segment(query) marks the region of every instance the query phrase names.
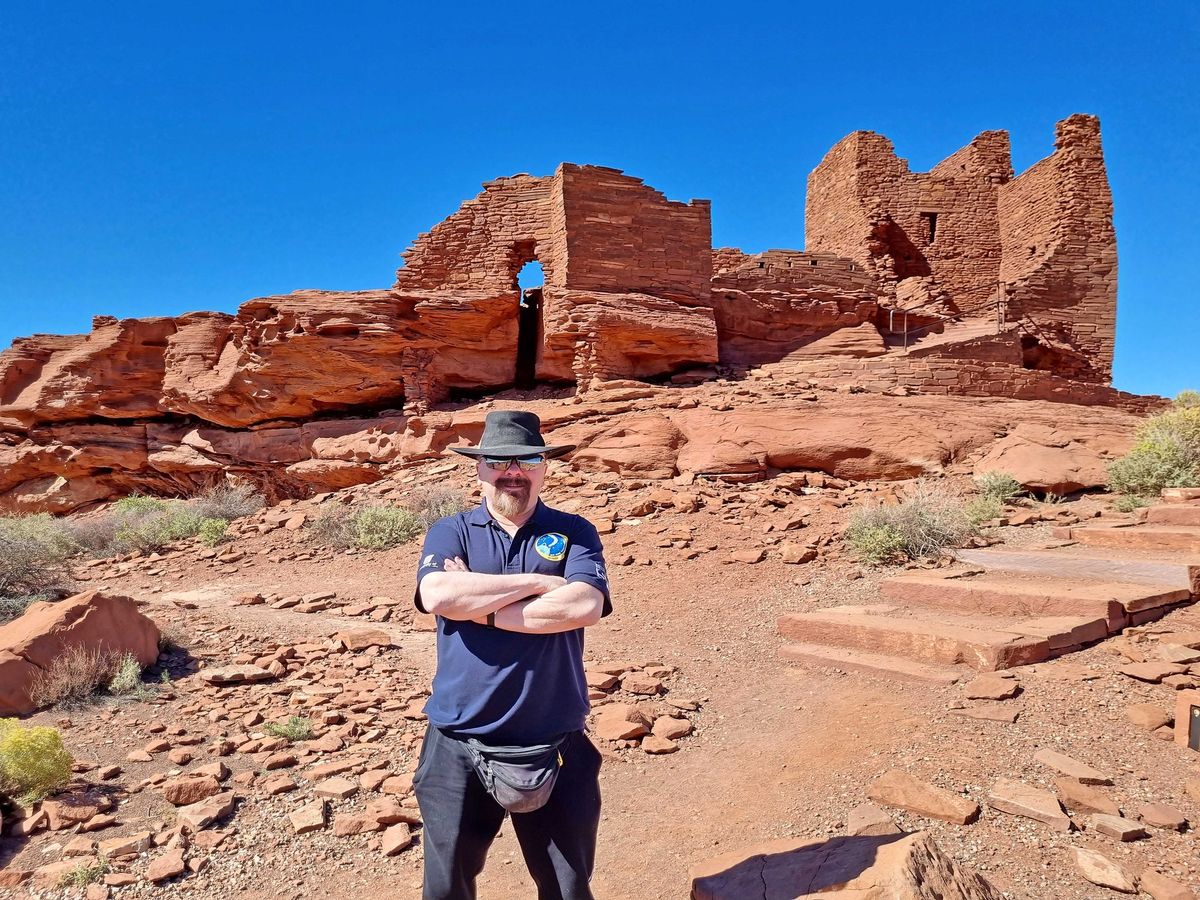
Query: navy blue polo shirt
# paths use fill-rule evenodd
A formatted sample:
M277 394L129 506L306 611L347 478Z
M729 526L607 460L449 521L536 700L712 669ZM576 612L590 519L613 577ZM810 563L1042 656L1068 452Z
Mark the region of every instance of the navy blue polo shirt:
M437 621L437 670L425 712L432 725L457 735L474 737L491 744L543 744L564 733L582 729L590 706L583 668L584 628L553 634L524 634L438 616ZM603 616L612 611L602 547L596 528L581 516L552 509L539 500L532 516L511 538L492 517L485 502L475 509L441 519L427 532L417 575L416 606L423 611L419 585L424 575L443 570L446 559L460 558L471 572L491 574L535 573L562 576L569 582L585 582L604 593Z

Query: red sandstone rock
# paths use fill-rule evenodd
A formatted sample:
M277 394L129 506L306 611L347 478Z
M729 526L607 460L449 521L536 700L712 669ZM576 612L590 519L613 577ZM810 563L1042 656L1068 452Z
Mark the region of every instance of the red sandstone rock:
M867 794L869 798L880 803L909 810L920 815L936 818L960 825L971 823L979 814L979 805L962 796L920 781L902 770L892 769L875 780L868 789Z
M0 628L0 715L24 715L36 709L29 697L29 689L38 673L46 669L69 648L77 647L117 655L132 654L143 667L153 664L158 658L159 631L155 623L139 612L135 603L129 598L90 591L56 603L35 603L20 617Z
M765 900L778 897L817 897L825 894L905 900L1001 900L1002 894L980 876L955 863L938 848L927 831L914 834L865 838L860 836L840 837L824 841L787 838L719 856L691 867L691 897L695 900Z

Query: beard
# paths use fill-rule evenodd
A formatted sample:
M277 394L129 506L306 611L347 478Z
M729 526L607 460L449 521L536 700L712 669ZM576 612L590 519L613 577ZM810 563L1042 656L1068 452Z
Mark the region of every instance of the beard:
M502 481L496 483L493 501L494 511L508 519L523 512L529 501L530 497L531 485L526 481Z

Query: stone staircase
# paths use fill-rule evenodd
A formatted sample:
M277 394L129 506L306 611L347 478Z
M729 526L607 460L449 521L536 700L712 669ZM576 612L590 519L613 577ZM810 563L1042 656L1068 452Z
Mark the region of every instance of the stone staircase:
M777 631L791 642L780 649L781 657L791 662L865 670L905 678L950 684L969 671L992 671L1049 660L1157 618L1200 597L1200 489L1168 489L1161 503L1128 520L1053 528L1062 545L1046 549L977 549L956 551L957 563L949 569L904 572L881 582L882 603L831 608L780 617Z

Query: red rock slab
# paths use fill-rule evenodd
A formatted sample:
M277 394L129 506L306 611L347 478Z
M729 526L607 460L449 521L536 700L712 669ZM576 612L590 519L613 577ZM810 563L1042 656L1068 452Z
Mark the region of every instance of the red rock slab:
M964 696L968 699L1001 700L1014 698L1021 690L1021 685L1014 678L1002 678L990 673L976 678L964 687Z
M900 769L892 769L872 782L867 791L867 796L876 802L905 809L920 815L943 820L953 824L964 825L974 821L980 812L978 804L960 795L919 780Z
M779 656L788 662L859 671L906 681L918 681L946 685L952 684L960 680L960 673L954 669L929 665L905 658L838 647L828 647L806 643L790 643L779 648Z
M1054 781L1062 803L1070 809L1082 812L1091 812L1119 816L1120 810L1116 803L1106 795L1095 788L1068 777L1057 777Z
M1118 816L1103 814L1094 814L1088 818L1088 828L1093 831L1126 842L1148 837L1148 832L1140 823Z
M891 618L884 615L849 613L833 609L785 616L778 620L778 631L784 637L802 642L837 646L912 659L926 663L945 665L964 663L975 669L989 671L1045 661L1049 658L1050 650L1047 640L1021 636L1010 633L972 628L921 618Z
M1126 716L1132 723L1149 731L1153 731L1159 728L1172 723L1172 715L1153 703L1131 704L1125 709Z
M1070 529L1070 539L1092 547L1108 547L1129 550L1158 551L1175 551L1193 553L1200 553L1200 526L1188 525L1142 525L1126 528L1075 527Z
M1123 893L1132 894L1137 893L1136 881L1133 875L1121 865L1096 851L1079 847L1071 847L1070 852L1078 870L1088 882Z
M173 849L168 851L151 861L148 867L146 876L148 880L154 883L161 883L182 874L186 869L186 865L182 849Z
M1046 748L1035 753L1034 760L1053 769L1063 775L1085 784L1094 785L1113 785L1112 777L1063 753Z
M966 564L984 567L989 572L1019 572L1054 578L1090 579L1095 581L1147 584L1166 589L1182 589L1192 593L1200 590L1200 557L1178 561L1150 558L1144 551L1130 552L1113 550L1101 555L1094 551L1085 554L1069 550L1017 550L989 548L955 550L955 557Z
M1169 675L1183 674L1188 671L1187 667L1182 665L1162 662L1143 662L1141 663L1131 663L1118 668L1118 672L1132 678L1156 684Z
M971 872L941 852L927 831L906 835L852 836L820 841L801 839L782 839L723 854L690 867L691 900L765 900L787 897L803 900L831 895L862 897L940 897L958 900L1001 900L1002 894L978 874Z
M1134 812L1140 820L1151 826L1167 830L1184 831L1187 827L1188 821L1184 813L1169 805L1157 802L1148 802L1135 807Z
M1173 879L1163 875L1151 869L1147 869L1142 872L1139 881L1140 889L1151 896L1152 900L1196 900L1196 894L1191 888Z
M1053 651L1095 642L1107 638L1109 631L1107 617L1067 616L1053 616L1025 620L1005 628L1019 634L1045 638Z
M397 823L387 828L382 835L381 850L384 856L395 856L412 845L414 840L410 826L405 823Z
M875 836L896 835L902 832L884 810L872 803L864 802L850 810L847 817L846 834L851 836L862 835Z
M988 796L988 802L991 807L1010 814L1034 819L1061 831L1071 831L1072 825L1069 816L1064 812L1056 797L1051 793L1011 779L1001 778L996 782Z
M327 801L320 799L316 799L289 814L289 820L296 834L303 834L319 830L325 827L327 818L328 806Z

